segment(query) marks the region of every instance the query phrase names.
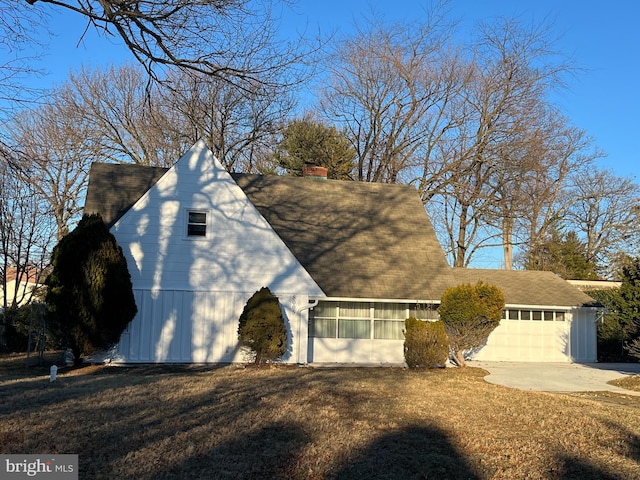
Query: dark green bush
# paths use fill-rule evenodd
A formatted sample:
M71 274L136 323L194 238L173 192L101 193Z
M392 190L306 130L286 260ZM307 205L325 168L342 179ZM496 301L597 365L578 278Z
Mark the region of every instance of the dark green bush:
M465 356L468 352L483 346L486 342L489 335L499 324L505 304L503 293L499 288L479 281L476 285L464 284L446 290L441 299L441 304L438 310L441 319L444 323L450 342L450 351L453 361L459 366L465 366Z
M77 364L82 362L82 355L106 348L118 342L122 332L133 318L137 311L133 294L131 279L123 253L115 238L109 231L99 215L90 215L83 217L75 229L59 241L52 253L52 271L45 282L48 287L46 298L48 313L48 326L55 331L57 336L64 339L67 347L72 348Z
M439 321L435 322L427 322L411 317L405 321L405 341L404 346L405 360L409 368L432 368L444 366L448 357L449 347L449 343L443 322Z
M443 367L448 359L450 345L444 322L440 321L433 322L427 322L427 367Z
M244 308L239 320L238 336L240 345L250 350L255 357L255 364L264 363L275 360L283 356L286 351L287 341L287 332L279 301L267 287L263 287L250 298Z
M26 352L29 344L29 333L31 328L33 328L31 349L35 349L38 342L42 340L38 334L41 328L41 315L45 313L43 304L34 304L30 303L22 306L8 309L0 314L0 323L6 325L5 336L5 343L2 347L3 350L13 352ZM45 324L45 343L44 348L49 349L60 348L61 344L54 334L53 330L47 329Z
M30 305L25 307L15 308L9 308L0 314L0 325L4 325L5 329L3 338L5 343L2 346L2 350L12 352L26 352L28 345L28 335L30 312Z
M597 324L597 353L599 362L628 362L635 360L624 347L631 338L634 330L631 316L621 308L624 302L619 288L612 288L608 289L584 291L590 296L604 306L604 314L601 320Z

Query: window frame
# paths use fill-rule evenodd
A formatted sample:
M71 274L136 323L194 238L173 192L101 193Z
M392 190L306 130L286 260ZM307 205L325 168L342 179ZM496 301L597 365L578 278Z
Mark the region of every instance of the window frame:
M507 309L503 310L502 320L512 321L541 322L563 322L567 321L568 312L566 311L555 309L534 310L525 308L526 309Z
M209 214L209 210L205 209L194 209L190 208L186 209L185 230L184 235L186 239L193 240L203 239L207 237L209 222L210 215ZM191 216L193 214L204 215L204 221L200 222L192 221ZM203 234L195 233L191 233L191 227L203 227Z

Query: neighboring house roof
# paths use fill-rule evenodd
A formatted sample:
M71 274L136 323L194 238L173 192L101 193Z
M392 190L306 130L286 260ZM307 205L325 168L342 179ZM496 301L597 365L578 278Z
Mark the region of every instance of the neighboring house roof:
M494 285L502 290L507 304L518 305L578 306L599 306L592 298L573 286L553 272L541 271L524 271L464 268L453 268L453 274L458 284L474 284L480 281Z
M29 267L25 269L20 269L19 271L17 267L8 267L6 270L6 281L8 282L17 280L19 275L21 283L25 283L36 284L38 279L39 271L34 267Z
M606 290L611 289L620 288L622 282L617 281L597 280L574 280L568 279L567 282L579 289L583 291L596 290Z
M410 186L332 180L320 181L307 178L234 174L233 178L328 297L387 299L437 300L453 281L451 272L417 192ZM111 227L167 169L134 165L94 164L91 169L84 213L100 213L105 222Z

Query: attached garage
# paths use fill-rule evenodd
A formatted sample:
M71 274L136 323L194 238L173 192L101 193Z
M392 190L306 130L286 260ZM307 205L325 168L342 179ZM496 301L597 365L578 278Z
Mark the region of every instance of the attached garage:
M506 305L500 325L490 335L486 345L471 355L474 360L496 361L567 362L597 362L596 331L596 319L601 308L588 296L551 272L486 270L478 269L454 269L454 274L459 283L475 283L481 281L498 286L504 292Z
M487 344L474 355L474 359L481 360L501 361L594 362L596 357L596 347L595 343L596 327L593 312L582 309L560 310L541 310L537 307L526 307L518 308L512 305L505 313L500 324L489 338Z

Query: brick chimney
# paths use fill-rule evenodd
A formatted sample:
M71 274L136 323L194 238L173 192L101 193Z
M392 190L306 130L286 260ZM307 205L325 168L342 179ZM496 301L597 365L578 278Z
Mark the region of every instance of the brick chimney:
M326 167L323 167L312 164L307 163L304 167L303 172L303 176L316 180L327 180L328 170Z

